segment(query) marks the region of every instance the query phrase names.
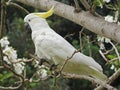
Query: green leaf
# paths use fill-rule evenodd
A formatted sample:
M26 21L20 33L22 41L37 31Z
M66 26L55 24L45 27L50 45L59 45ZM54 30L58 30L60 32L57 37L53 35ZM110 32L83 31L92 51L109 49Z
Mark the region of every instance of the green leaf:
M4 80L9 78L14 75L12 74L14 73L9 72L11 73L7 73L5 74L0 76L0 81L4 81Z
M107 58L110 59L116 58L116 55L110 54L112 55L107 55Z

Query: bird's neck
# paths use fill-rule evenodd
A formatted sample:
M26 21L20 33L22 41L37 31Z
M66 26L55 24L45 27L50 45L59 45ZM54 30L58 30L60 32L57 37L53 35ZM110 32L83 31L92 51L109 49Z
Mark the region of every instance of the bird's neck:
M33 33L33 31L44 30L46 28L50 28L46 20L44 19L38 19L36 18L35 20L30 23L30 24L32 31Z

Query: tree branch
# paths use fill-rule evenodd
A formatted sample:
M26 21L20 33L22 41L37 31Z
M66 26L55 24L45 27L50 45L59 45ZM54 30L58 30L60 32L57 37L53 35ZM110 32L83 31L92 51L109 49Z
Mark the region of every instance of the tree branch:
M103 87L107 88L107 90L117 90L117 89L113 87L108 84L106 84L97 80L93 78L81 75L71 74L63 72L61 73L65 76L62 77L69 78L82 79L88 80L96 83L99 84Z
M4 30L5 30L5 23L6 11L6 4L5 0L1 0L1 21L0 25L1 23L0 36L0 40L2 38Z
M120 69L118 69L110 78L109 76L109 80L106 82L109 84L111 84L114 80L120 76ZM100 90L104 87L100 86L95 89L96 90Z
M8 5L13 6L25 12L25 13L29 14L29 11L28 11L19 5L10 1L6 2L6 4L6 5L10 6Z
M74 11L74 7L61 3L57 1L51 0L35 0L37 1L31 0L16 0L19 2L32 6L36 8L42 9L44 10L48 10L53 6L55 6L55 11L54 13L59 16L63 17L80 25L83 26L89 30L97 34L110 38L120 43L120 37L119 39L120 33L120 26L114 23L111 23L107 22L102 18L94 16L89 12L82 11L79 13L75 13Z

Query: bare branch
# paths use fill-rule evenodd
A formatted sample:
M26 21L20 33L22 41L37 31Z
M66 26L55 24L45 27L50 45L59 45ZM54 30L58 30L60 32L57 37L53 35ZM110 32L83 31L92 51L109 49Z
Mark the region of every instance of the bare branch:
M80 51L81 50L75 50L71 56L69 58L68 56L64 63L60 69L60 73L61 73L67 63L74 55Z
M0 86L0 89L9 90L10 89L11 90L15 90L21 87L19 86L22 86L22 83L19 84L19 85L15 87L11 86L7 87Z
M5 29L5 23L6 11L6 4L5 0L1 0L1 23L0 36L0 40L3 36L3 33Z
M117 56L120 62L120 56L118 51L115 45L110 41L109 43L112 45L115 50Z
M110 77L109 78L107 82L107 84L110 84L116 79L120 76L120 69L119 69ZM100 90L104 87L100 86L95 89L96 90Z
M108 61L108 60L105 56L103 52L100 50L99 51L100 54L107 63Z
M83 50L81 49L83 49L82 38L82 33L85 28L83 26L81 30L79 33L80 46L80 50L82 54Z
M90 38L91 37L87 36L87 41L88 45L89 55L91 58L92 54L90 43Z
M9 6L13 6L23 11L27 14L29 14L29 10L28 12L26 9L19 5L10 1L9 1L5 3L7 4L5 5Z
M96 83L101 85L109 90L118 90L113 87L109 85L99 81L91 77L89 77L82 75L71 74L63 72L61 73L64 75L66 75L62 77L69 78L82 79L88 80Z

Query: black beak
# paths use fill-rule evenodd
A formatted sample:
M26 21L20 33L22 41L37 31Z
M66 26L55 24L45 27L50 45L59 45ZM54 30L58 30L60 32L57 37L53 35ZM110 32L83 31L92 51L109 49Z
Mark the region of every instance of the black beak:
M24 29L27 30L28 33L31 33L31 28L29 24L25 22L24 25Z

